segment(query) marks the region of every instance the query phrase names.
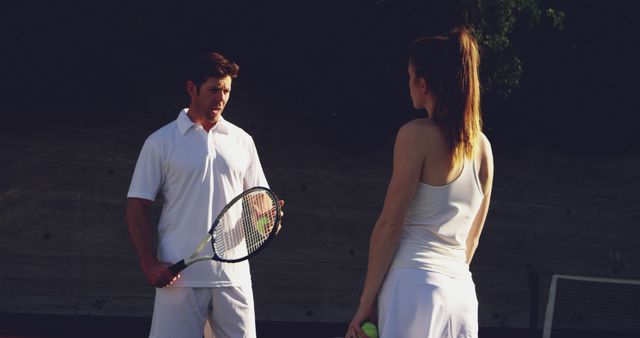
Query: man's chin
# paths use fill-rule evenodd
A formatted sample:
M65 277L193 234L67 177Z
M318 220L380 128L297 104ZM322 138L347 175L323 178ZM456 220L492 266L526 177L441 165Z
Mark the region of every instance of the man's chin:
M213 124L217 123L220 119L221 115L220 113L216 114L211 114L207 115L206 119L207 121L208 122Z

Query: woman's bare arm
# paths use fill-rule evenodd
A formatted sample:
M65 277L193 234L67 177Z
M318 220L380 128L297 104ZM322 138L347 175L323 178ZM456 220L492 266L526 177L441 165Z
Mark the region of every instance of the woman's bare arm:
M494 167L491 146L487 138L482 134L479 140L480 162L479 175L482 191L483 189L484 197L482 203L473 221L467 240L466 263L470 264L479 243L479 239L488 213L492 189Z

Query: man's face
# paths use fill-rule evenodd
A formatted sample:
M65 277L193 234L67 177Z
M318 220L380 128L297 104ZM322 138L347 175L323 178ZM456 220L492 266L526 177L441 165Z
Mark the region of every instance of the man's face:
M196 118L201 119L211 124L216 124L219 120L230 96L232 80L230 76L226 76L222 78L217 78L209 77L198 89L192 82L187 88L191 98L190 113L194 114Z

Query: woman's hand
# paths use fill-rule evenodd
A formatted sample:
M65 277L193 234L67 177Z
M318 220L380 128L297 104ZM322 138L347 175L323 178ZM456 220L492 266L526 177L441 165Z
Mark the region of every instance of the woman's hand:
M345 338L362 338L369 337L362 331L361 327L362 323L366 321L373 321L372 319L376 317L375 314L375 306L374 302L361 302L355 315L348 327L348 331L345 335Z

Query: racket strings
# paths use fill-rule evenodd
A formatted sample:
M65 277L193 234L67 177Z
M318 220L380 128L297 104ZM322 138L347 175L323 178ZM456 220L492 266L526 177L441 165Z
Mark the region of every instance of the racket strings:
M267 240L275 227L277 208L277 201L269 194L263 191L259 191L245 195L231 206L220 220L214 231L214 239L212 242L216 254L221 258L227 260L239 259L247 256L258 250Z

